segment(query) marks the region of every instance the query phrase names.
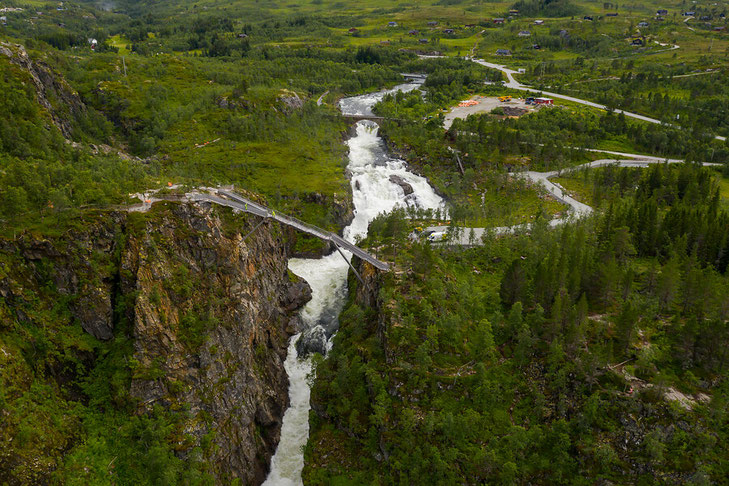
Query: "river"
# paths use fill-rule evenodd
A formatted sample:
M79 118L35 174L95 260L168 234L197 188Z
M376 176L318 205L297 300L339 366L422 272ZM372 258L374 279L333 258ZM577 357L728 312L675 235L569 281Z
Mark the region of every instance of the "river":
M355 218L344 230L343 237L351 242L360 237L366 236L369 224L379 213L388 212L399 206L414 206L426 209L443 208L443 202L424 178L409 172L404 161L390 157L378 132L378 127L374 122L362 121L356 125L356 134L347 141L349 149L348 171L351 175ZM302 486L301 473L304 465L303 452L309 433L310 390L307 378L311 371L311 359L298 359L295 344L301 334L291 337L285 366L290 382L289 389L290 405L284 414L279 445L272 459L270 473L263 486ZM335 252L321 259L290 259L289 265L290 270L307 281L312 289L312 299L302 310L302 319L307 329L320 325L330 330L336 327L336 319L343 307L347 294L348 264ZM401 90L407 92L420 87L419 83L409 83L387 90L340 100L340 110L347 115L372 115L371 108L387 94ZM391 175L398 175L413 187L413 193L406 197L401 187L389 180ZM344 251L347 258L351 258L351 253Z

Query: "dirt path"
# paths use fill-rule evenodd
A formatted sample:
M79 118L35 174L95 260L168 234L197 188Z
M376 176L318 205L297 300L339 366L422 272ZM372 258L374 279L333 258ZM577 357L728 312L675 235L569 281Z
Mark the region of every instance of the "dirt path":
M329 90L326 90L317 100L317 106L321 106L323 102L323 98L329 93Z

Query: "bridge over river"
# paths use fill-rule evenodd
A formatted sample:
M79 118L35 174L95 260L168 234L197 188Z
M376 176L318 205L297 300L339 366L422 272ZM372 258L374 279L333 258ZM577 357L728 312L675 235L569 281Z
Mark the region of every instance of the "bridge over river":
M370 254L336 234L279 212L248 199L236 193L226 189L204 187L182 195L163 196L165 195L154 196L153 192L135 195L143 202L141 206L135 206L126 209L132 211L147 211L153 202L168 200L195 202L206 202L232 208L232 209L252 214L264 218L249 233L246 237L251 234L267 220L273 220L320 239L331 243L348 263L357 277L361 280L360 276L342 251L346 250L380 270L386 271L390 269L388 264L379 260Z
M374 115L354 114L342 114L342 118L349 120L355 123L364 120L368 120L376 122L381 122L386 118L379 116Z

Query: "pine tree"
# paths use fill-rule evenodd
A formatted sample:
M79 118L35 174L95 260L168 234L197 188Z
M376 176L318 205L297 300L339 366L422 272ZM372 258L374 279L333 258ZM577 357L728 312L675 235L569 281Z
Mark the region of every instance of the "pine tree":
M522 266L520 259L516 258L511 264L505 273L502 279L500 291L500 296L503 304L510 307L518 301L523 301L526 292L527 278L526 273Z

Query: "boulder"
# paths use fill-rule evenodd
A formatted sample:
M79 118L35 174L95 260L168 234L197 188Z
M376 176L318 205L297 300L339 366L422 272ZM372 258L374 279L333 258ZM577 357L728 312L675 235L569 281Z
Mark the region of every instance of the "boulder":
M414 191L412 186L406 181L402 177L392 174L389 178L390 182L400 186L403 189L405 196L411 195Z
M301 280L290 285L282 297L281 302L287 312L290 312L299 308L308 302L311 298L312 293L311 288L307 282Z
M304 358L313 353L318 353L322 355L326 355L326 347L327 339L325 331L321 326L318 325L303 332L295 344L299 358Z

